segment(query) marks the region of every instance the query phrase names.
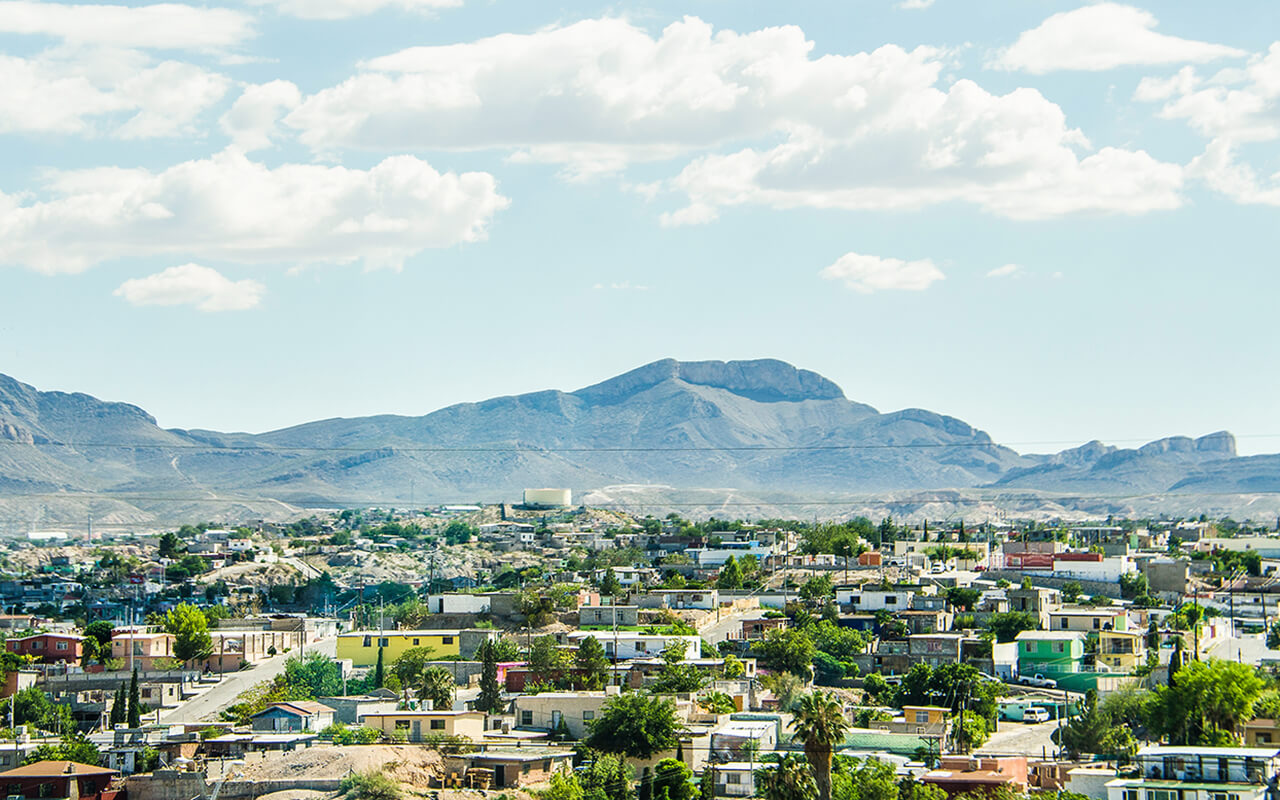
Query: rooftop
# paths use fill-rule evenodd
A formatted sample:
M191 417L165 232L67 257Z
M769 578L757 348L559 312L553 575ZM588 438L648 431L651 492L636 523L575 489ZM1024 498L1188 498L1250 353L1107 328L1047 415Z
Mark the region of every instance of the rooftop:
M42 761L20 767L0 773L0 777L7 778L38 777L67 776L110 775L119 774L118 771L70 761L56 760L58 761Z

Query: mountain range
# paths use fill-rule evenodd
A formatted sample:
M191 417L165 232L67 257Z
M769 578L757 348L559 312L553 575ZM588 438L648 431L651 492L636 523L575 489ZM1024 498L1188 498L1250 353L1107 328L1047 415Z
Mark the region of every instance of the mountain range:
M287 516L304 507L515 500L526 486L561 486L609 497L608 487L643 486L645 507L663 506L663 492L695 491L757 499L762 511L780 497L814 499L839 514L840 498L959 491L957 497L1038 498L1055 509L1129 495L1166 495L1171 514L1196 509L1208 498L1235 494L1246 508L1262 493L1280 492L1280 455L1238 457L1231 433L1162 439L1132 450L1093 442L1052 455L1019 454L959 419L916 408L886 413L847 398L837 385L820 375L777 360L681 362L663 359L573 393L551 390L455 405L421 416L379 416L318 421L260 434L164 429L142 408L74 393L44 392L0 374L0 521L14 531L93 516L102 524L159 524L190 519Z

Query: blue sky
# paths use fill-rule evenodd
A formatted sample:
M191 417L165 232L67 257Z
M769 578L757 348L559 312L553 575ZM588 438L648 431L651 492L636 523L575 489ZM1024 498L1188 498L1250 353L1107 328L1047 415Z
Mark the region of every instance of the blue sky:
M259 431L329 416L427 412L451 403L544 388L576 389L655 359L780 358L835 379L851 398L888 410L917 406L958 416L1023 451L1049 451L1096 438L1125 446L1167 435L1236 431L1243 453L1280 450L1274 309L1280 125L1280 11L1273 2L1121 4L1018 0L860 0L845 2L530 3L526 0L274 0L219 6L117 6L0 0L0 260L9 301L0 324L0 370L44 389L78 390L143 406L167 426Z

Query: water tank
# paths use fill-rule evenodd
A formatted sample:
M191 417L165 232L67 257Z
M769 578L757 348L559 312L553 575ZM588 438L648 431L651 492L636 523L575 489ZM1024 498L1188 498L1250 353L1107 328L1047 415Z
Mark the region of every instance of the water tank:
M525 489L523 495L523 505L532 508L551 508L568 507L572 505L571 489L541 488L539 489Z

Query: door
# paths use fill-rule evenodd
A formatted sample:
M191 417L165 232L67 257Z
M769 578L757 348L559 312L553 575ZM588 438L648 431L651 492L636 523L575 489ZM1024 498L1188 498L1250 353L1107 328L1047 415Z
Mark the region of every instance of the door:
M562 715L560 711L556 710L553 710L551 716L551 727L553 731L558 728Z
M411 741L418 742L422 741L422 729L420 720L413 720L412 724Z

